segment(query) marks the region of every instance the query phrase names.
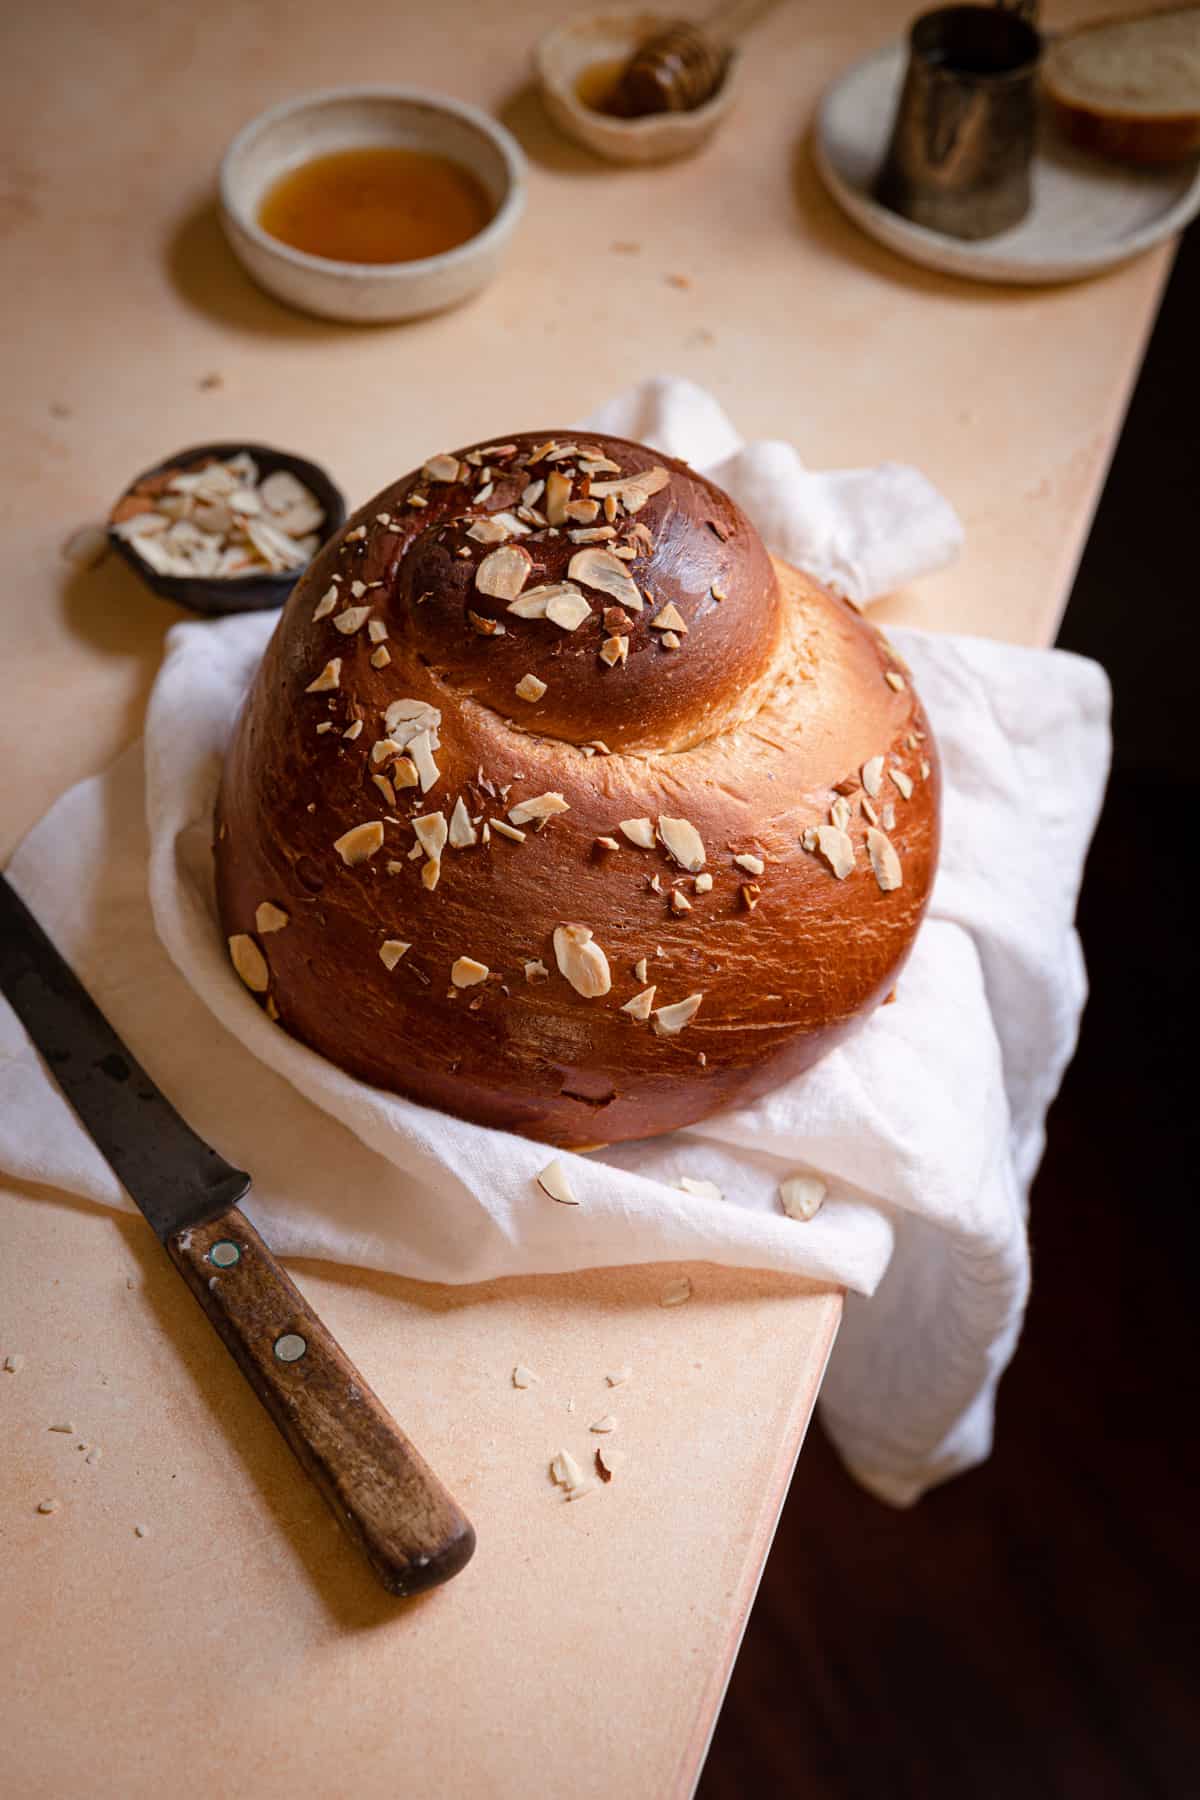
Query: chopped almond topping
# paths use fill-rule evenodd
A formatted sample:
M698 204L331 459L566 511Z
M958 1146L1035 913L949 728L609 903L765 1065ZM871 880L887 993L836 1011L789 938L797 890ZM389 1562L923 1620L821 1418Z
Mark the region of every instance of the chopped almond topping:
M518 545L506 545L491 552L483 558L476 571L475 586L482 594L512 602L520 595L532 569L532 561L527 551Z
M429 891L433 891L438 884L440 878L441 862L430 859L422 865L421 878L423 886Z
M490 971L487 966L468 956L461 956L455 960L451 970L451 979L454 987L463 988L476 985L486 979Z
M322 671L306 688L306 693L321 693L339 688L342 663L341 658L334 658L327 662Z
M885 679L896 692L902 691L907 687L903 676L897 671L889 668L885 673Z
M550 601L557 598L583 597L572 583L543 584L528 590L508 606L507 611L520 618L543 618L547 616L547 608Z
M528 483L521 494L521 504L525 507L531 509L535 507L542 496L545 489L545 483L542 479Z
M338 601L339 595L336 586L331 586L318 602L312 616L314 623L328 616L334 609Z
M640 1022L645 1022L650 1017L656 992L656 986L649 986L623 1005L620 1010ZM644 978L644 965L639 965L643 970L642 980Z
M566 631L574 631L591 616L591 605L581 593L557 594L547 599L545 617Z
M922 781L928 780L931 772L931 766L928 760L922 759L919 766L919 774Z
M596 520L600 511L599 501L588 498L568 502L565 508L566 518L579 524L588 525Z
M429 459L423 466L422 473L431 481L443 484L455 484L466 479L468 472L455 457L445 454L439 454Z
M361 718L355 720L341 733L343 740L354 741L361 735L363 728L363 722Z
M417 772L422 791L427 792L440 780L440 772L432 754L430 731L417 732L406 747Z
M595 842L597 847L606 851L617 851L620 847L618 841L610 836L605 835L596 837Z
M257 907L255 917L256 930L262 935L278 931L286 927L289 922L289 914L272 903L265 900Z
M475 845L478 841L477 834L461 795L456 800L451 815L448 832L448 842L452 848L461 849Z
M529 960L524 963L524 971L526 982L532 985L548 980L549 972L545 964L539 959Z
M528 834L498 818L494 818L484 825L484 841L487 841L487 833L489 826L504 837L516 842L525 843Z
M607 666L612 667L627 662L630 641L627 635L614 635L605 639L601 646L599 653L601 659Z
M370 658L371 665L377 669L388 666L391 660L390 653L386 645L381 644L375 649Z
M544 1192L552 1199L561 1204L578 1206L579 1202L574 1194L566 1173L561 1162L555 1159L536 1175L535 1179ZM578 1473L578 1467L567 1452L560 1452L560 1457Z
M630 513L638 513L651 496L668 485L670 478L668 471L659 466L632 476L624 476L612 481L592 484L592 494L598 498L604 498L610 494L621 500Z
M653 1016L655 1031L661 1035L676 1035L689 1023L699 1008L704 997L702 993L694 993L683 1000L668 1006L655 1009Z
M580 995L586 998L600 997L611 990L611 977L608 961L589 927L573 924L563 924L556 927L553 936L556 959L560 973Z
M811 1220L821 1208L827 1195L827 1185L817 1177L804 1174L793 1174L779 1183L779 1195L782 1208L787 1217L804 1222Z
M330 732L334 729L333 721L327 720L316 725L316 732L318 735Z
M890 840L883 832L870 827L867 832L867 849L880 891L885 893L900 888L903 878L899 858Z
M698 831L687 819L661 816L658 820L658 834L667 851L680 866L692 873L699 871L704 865L706 858L705 847Z
M336 840L333 846L347 867L353 867L366 861L381 848L384 838L384 826L382 821L375 820L355 826Z
M868 760L862 770L862 781L868 795L873 799L878 798L882 782L884 767L884 757L880 755Z
M246 934L236 934L227 939L230 956L236 972L245 985L254 993L266 993L270 983L269 969L265 958L253 938Z
M752 875L758 876L763 874L765 870L765 864L762 858L756 855L748 853L737 854L733 859L736 865Z
M409 943L394 939L388 939L381 944L379 950L380 959L389 972L393 970L401 959L411 947Z
M477 635L489 637L506 635L506 628L496 620L483 616L468 608L467 617Z
M348 635L359 630L369 617L371 609L369 605L349 608L334 618L333 623L336 629L344 634Z
M473 540L487 544L500 544L506 542L511 535L505 524L494 518L486 518L475 521L468 529L466 535Z
M670 652L679 649L682 641L676 632L669 630L664 632L659 640L662 647Z
M568 566L568 578L596 589L632 612L641 612L643 608L642 595L621 561L607 548L590 547L576 551Z
M914 786L912 780L904 770L897 768L893 768L889 772L892 781L905 799L910 799L912 795Z
M518 697L528 702L533 703L539 701L545 694L547 690L547 684L531 673L527 673L516 686L515 691Z
M618 828L629 841L639 847L650 849L654 847L655 841L654 826L649 818L640 818L621 821Z
M756 883L747 883L740 886L740 896L743 904L747 911L755 910L761 896L761 886Z
M665 631L673 631L677 633L686 633L688 629L687 625L674 603L669 603L651 620L651 629Z
M419 777L415 766L408 756L399 756L389 769L389 777L394 787L398 789L414 787L419 784Z
M552 470L545 482L545 497L543 509L550 526L562 526L567 518L566 506L571 494L571 480L557 470Z
M633 973L636 979L644 983L648 980L648 964L647 959L643 957L635 964Z
M440 811L415 818L412 822L414 831L420 847L431 862L439 863L448 838L448 827L444 816Z
M854 850L852 841L847 833L832 825L820 825L816 831L817 847L828 863L836 879L843 879L850 874L854 867Z
M670 893L670 903L673 913L679 915L692 910L691 903L682 892L677 889L672 889Z
M683 1304L692 1297L693 1285L689 1277L684 1276L670 1281L660 1294L659 1302L662 1307L673 1307Z
M848 831L851 820L851 810L848 800L843 796L838 795L834 800L830 809L830 820L832 824L842 831Z
M508 818L515 825L521 825L534 820L544 819L569 810L569 806L561 793L550 791L515 804L508 812Z
M861 802L862 812L871 824L879 824L879 816L872 802L864 795Z

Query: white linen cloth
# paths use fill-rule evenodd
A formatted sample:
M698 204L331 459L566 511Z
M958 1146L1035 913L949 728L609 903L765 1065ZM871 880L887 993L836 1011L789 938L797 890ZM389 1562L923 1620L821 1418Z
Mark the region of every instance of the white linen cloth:
M564 1160L580 1207L548 1202L533 1178L551 1154L544 1146L461 1122L356 1082L272 1025L232 972L215 915L208 839L222 751L276 615L177 626L151 700L144 743L62 797L19 849L8 873L123 1036L200 1133L255 1177L248 1209L276 1249L449 1282L656 1260L706 1261L796 1272L853 1289L823 1391L824 1420L850 1470L880 1497L900 1505L989 1453L995 1388L1018 1334L1028 1280L1024 1198L1042 1150L1044 1115L1074 1044L1086 984L1072 922L1078 885L1107 770L1108 687L1100 669L1079 658L976 640L894 632L935 725L946 773L943 857L931 907L893 1004L878 1010L847 1044L761 1101L669 1136ZM742 445L711 397L683 382L659 381L615 401L587 423L686 455L739 497L773 548L865 600L947 559L960 538L954 512L913 469L812 475L787 444ZM5 1006L0 1006L0 1170L128 1210L130 1203ZM830 1197L809 1223L780 1213L778 1181L798 1168L822 1174ZM722 1201L695 1198L673 1185L684 1175L716 1181Z

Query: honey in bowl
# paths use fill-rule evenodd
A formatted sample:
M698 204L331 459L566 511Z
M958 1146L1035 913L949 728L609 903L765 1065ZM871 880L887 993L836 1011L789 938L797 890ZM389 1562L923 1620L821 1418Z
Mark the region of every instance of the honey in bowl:
M315 158L284 174L271 186L260 206L257 222L265 232L288 246L317 257L358 264L392 264L422 259L450 251L478 234L490 221L495 210L481 183L463 165L438 154L390 145L332 152Z

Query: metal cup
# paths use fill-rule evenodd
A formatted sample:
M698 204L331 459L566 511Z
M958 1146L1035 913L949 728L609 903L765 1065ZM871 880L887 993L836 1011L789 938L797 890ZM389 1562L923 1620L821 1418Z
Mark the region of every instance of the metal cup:
M889 148L875 187L881 203L918 224L959 239L978 240L994 236L1019 222L1030 205L1030 173L1036 126L1036 71L1041 52L1040 35L1021 12L1000 6L955 5L922 14L911 27L909 62Z

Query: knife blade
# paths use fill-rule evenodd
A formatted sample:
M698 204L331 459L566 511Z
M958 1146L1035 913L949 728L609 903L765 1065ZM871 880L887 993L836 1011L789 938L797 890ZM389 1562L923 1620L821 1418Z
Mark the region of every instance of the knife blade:
M454 1576L470 1559L476 1539L470 1523L333 1339L236 1204L252 1185L249 1174L232 1166L189 1127L105 1018L5 876L0 875L0 987L78 1116L142 1212L281 1433L378 1579L398 1597L418 1593Z

